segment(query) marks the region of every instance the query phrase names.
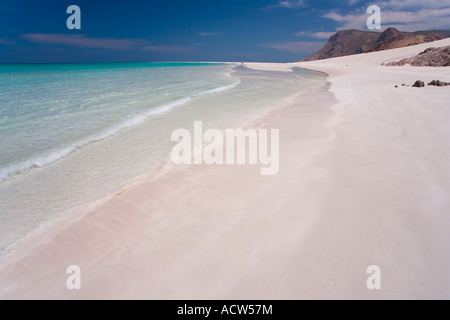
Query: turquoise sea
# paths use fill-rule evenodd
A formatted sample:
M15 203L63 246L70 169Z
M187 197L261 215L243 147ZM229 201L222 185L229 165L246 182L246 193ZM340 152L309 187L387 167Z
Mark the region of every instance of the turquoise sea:
M182 63L142 63L138 64L20 65L0 65L0 255L29 235L72 212L80 211L88 205L119 190L151 170L162 166L168 159L173 144L170 140L172 131L179 128L190 129L195 121L202 120L205 127L221 129L236 128L270 110L285 105L289 98L301 92L325 84L325 76L313 72L297 69L290 73L256 71L230 64Z

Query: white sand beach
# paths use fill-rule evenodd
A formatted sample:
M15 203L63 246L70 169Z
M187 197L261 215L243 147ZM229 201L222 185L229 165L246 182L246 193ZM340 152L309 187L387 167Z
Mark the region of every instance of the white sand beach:
M450 221L449 217L450 199L450 87L402 88L403 83L411 85L418 79L427 83L433 80L450 81L450 68L414 67L387 67L380 64L416 55L427 48L450 45L450 39L386 51L305 63L287 64L245 63L248 68L289 72L295 66L328 73L329 88L299 95L289 107L275 110L254 125L280 130L280 170L278 175L266 177L259 175L259 166L181 166L168 169L164 174L150 174L120 193L93 205L82 213L47 229L4 257L0 265L0 299L450 299ZM68 290L66 268L71 265L81 266L82 290ZM381 266L382 290L368 290L366 269L371 265Z

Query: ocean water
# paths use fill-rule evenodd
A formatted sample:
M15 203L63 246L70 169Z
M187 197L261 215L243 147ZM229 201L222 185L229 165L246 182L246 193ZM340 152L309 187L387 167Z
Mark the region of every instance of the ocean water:
M235 128L274 108L281 106L298 93L325 84L325 76L306 70L296 69L290 73L256 71L228 64L170 63L147 63L141 64L33 65L0 65L0 255L28 236L69 213L80 211L91 203L120 190L150 170L160 167L168 160L173 144L170 140L172 131L179 128L191 129L195 120L202 120L206 128Z

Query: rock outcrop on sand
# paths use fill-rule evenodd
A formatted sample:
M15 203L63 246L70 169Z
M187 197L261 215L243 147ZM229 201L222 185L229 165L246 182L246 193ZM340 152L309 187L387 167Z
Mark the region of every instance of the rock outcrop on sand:
M414 83L413 87L421 88L425 87L425 83L423 81L419 80L418 80Z
M397 62L393 62L385 65L388 66L402 66L407 64L420 67L420 66L443 67L450 66L450 46L446 47L438 48L429 48L422 52L418 55L411 58L407 58Z
M446 82L443 82L439 80L434 80L431 82L427 84L430 86L438 86L436 87L450 86L450 83Z
M432 82L428 83L428 86L435 86L439 87L450 86L450 84L449 82L445 82L438 80L433 80ZM417 80L412 86L413 87L420 88L424 88L425 86L425 82L421 80ZM410 85L403 84L400 86L405 87L410 87ZM395 88L399 88L398 84L397 86L396 84Z
M394 28L389 28L383 32L375 32L355 30L346 30L340 31L333 35L322 49L315 54L302 61L312 61L357 54L393 49L435 41L450 37L450 31L420 31L413 33L401 32Z

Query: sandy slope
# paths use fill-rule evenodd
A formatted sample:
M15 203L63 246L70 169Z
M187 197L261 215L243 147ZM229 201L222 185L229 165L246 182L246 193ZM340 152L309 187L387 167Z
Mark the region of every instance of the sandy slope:
M292 65L246 64L253 68L288 71L294 65L330 73L330 93L319 91L298 97L292 107L275 111L262 121L266 127L281 129L281 172L275 177L260 177L258 167L178 167L161 176L148 178L97 206L71 222L54 227L4 259L0 268L0 298L156 298L213 299L388 298L450 298L450 251L446 248L450 240L450 148L450 110L448 106L450 88L394 88L402 83L412 84L417 79L450 81L450 68L383 67L381 63L416 55L430 44L375 53ZM66 287L66 267L73 264L80 265L82 272L82 291L69 291ZM382 291L369 291L366 286L368 265L379 265L382 271ZM450 40L442 40L432 46L449 46Z

